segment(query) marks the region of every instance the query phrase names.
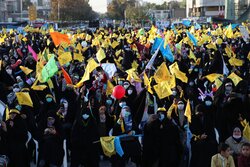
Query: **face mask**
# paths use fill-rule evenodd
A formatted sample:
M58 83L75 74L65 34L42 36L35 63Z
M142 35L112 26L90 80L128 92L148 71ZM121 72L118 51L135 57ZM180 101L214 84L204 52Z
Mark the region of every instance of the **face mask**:
M212 101L205 101L205 105L207 106L211 106L212 105Z
M129 86L130 85L123 85L123 86L126 90Z
M118 81L118 85L123 85L123 82L122 81Z
M130 115L130 111L129 113L126 109L122 109L121 114L122 117L125 118L129 117Z
M162 121L165 117L165 115L163 114L159 114L159 120Z
M24 82L19 82L18 84L20 88L23 88L24 84Z
M82 117L84 120L88 119L89 117L89 115L87 114L83 114Z
M111 105L112 104L112 100L106 100L106 103L107 105Z
M46 100L48 103L52 102L52 98L46 98Z
M133 92L133 90L128 90L128 95L131 95Z
M125 106L127 104L124 102L120 102L119 105L121 107Z
M20 111L22 107L21 105L17 105L15 108Z
M179 110L183 110L184 108L184 104L179 104L178 107Z
M12 74L12 70L10 69L8 69L6 70L7 74L11 75Z
M173 90L175 91L172 91L172 95L175 96L177 95L177 91Z
M238 139L242 138L241 137L241 135L233 135L233 138Z
M194 82L189 82L189 86L193 86L194 84Z
M13 92L15 92L15 93L20 91L20 89L19 88L15 88L14 87Z
M226 85L225 90L229 92L232 91L232 87L231 86L227 86Z

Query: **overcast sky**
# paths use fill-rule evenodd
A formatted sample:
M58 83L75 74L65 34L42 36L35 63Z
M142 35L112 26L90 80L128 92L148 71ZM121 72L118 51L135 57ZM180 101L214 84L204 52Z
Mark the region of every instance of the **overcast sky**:
M89 0L90 5L91 5L93 10L97 12L104 13L107 11L107 0ZM153 3L161 4L165 1L163 0L142 0L145 1Z

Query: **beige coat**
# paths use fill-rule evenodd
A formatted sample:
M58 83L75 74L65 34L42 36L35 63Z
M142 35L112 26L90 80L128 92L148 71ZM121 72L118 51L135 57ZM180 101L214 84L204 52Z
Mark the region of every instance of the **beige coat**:
M222 157L221 154L217 153L219 154L214 155L211 160L211 167L235 167L234 161L232 156L231 155L227 158Z

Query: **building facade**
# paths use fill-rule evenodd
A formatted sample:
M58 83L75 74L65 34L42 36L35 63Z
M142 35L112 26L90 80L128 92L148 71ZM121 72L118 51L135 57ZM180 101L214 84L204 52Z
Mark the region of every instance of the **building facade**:
M209 17L213 16L222 17L224 18L225 12L225 0L187 0L186 3L186 11L187 17Z
M7 19L7 7L6 0L0 0L0 22L5 22Z
M2 11L2 4L5 4L6 8L6 10L5 15L0 14L0 21L4 15L5 21L7 21L11 22L18 21L22 21L29 20L28 13L28 6L31 4L25 4L25 1L23 0L0 0L0 11ZM31 0L31 3L35 5L37 10L37 14L38 18L44 19L48 19L51 9L50 0Z
M225 14L226 18L232 20L238 20L243 13L244 15L244 12L248 9L250 4L250 0L225 0L226 5Z

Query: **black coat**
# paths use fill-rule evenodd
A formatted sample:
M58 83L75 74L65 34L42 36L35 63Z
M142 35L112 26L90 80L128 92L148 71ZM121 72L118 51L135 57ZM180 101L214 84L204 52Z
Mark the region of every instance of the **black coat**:
M216 110L212 107L205 107L202 105L200 105L199 112L203 112L203 116L197 115L193 115L191 124L190 125L190 129L192 133L193 133L193 137L191 141L192 154L191 161L191 166L194 167L198 167L202 166L206 167L210 167L211 157L215 154L217 153L217 146L215 130L214 131L215 123L215 114ZM206 139L196 139L194 136L202 136L200 135L204 134L208 135Z
M178 167L181 159L182 149L182 145L180 141L180 135L178 127L173 124L170 120L166 119L164 119L162 123L158 119L149 124L147 123L144 128L143 152L143 167L152 167L154 163L155 165L157 162L159 167Z
M80 112L75 121L72 128L71 139L72 148L71 161L71 167L77 167L81 164L82 164L86 167L98 167L99 165L99 143L98 145L99 138L98 127L95 119L91 113L86 108ZM83 113L87 113L89 114L89 118L87 120L83 120L82 115Z
M20 116L21 115L15 115L17 116L13 119L15 120L8 120L6 124L7 126L7 139L8 151L8 155L10 159L10 166L13 167L18 167L23 166L28 167L29 165L27 153L26 143L28 138L28 134L26 125L24 121ZM11 127L10 122L13 121L13 127Z

